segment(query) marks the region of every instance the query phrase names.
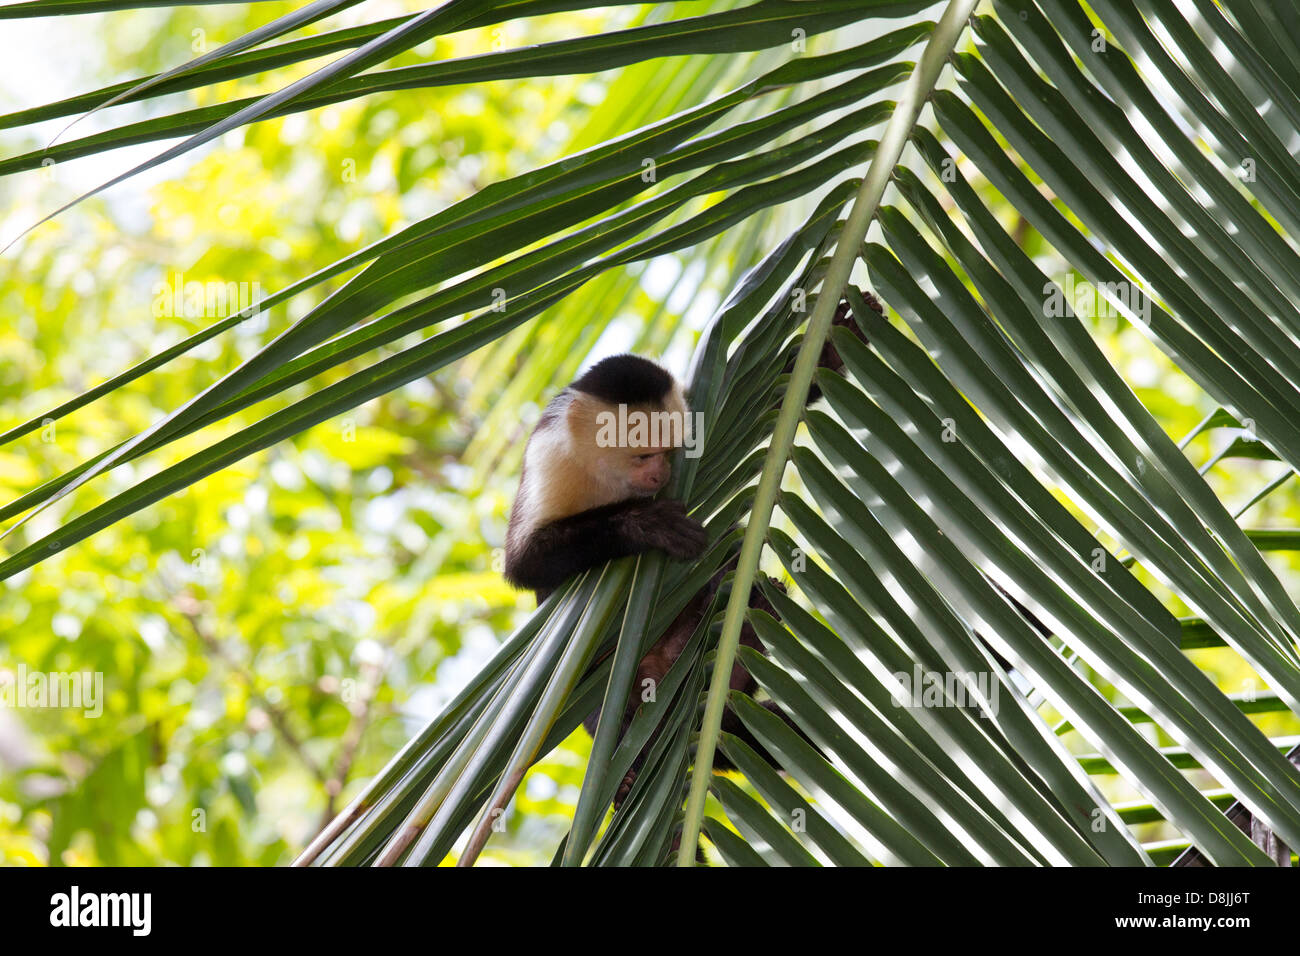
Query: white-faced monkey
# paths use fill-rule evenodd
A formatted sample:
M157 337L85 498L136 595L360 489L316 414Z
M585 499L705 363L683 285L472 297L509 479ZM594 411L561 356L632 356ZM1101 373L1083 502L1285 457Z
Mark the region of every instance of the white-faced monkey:
M570 576L615 558L656 549L682 561L700 556L708 542L705 530L676 500L653 498L668 483L673 436L682 437L688 412L681 388L672 375L655 363L634 355L618 355L602 360L557 395L545 408L526 446L520 488L512 509L506 539L505 578L517 587L535 589L539 603ZM641 424L618 434L619 422Z
M681 386L670 373L648 359L626 354L606 358L590 368L548 404L526 446L520 488L512 509L506 539L505 578L517 587L535 590L539 604L567 578L612 559L656 549L679 561L700 557L709 541L704 527L676 500L653 497L667 485L671 468L669 458L684 439L688 411ZM647 679L660 683L695 631L727 569L727 564L688 604L640 662L634 687L641 688ZM771 763L776 763L729 708L724 714L723 729L741 738ZM758 685L738 661L734 666L729 685L752 696ZM844 363L829 341L821 354L821 365L839 371ZM614 806L620 806L644 757L642 753L618 791ZM743 626L740 642L766 652L751 626ZM749 604L776 616L772 607L754 586ZM833 321L861 333L848 317L848 304L841 304ZM625 733L640 702L633 692L619 734ZM762 704L795 726L773 701ZM714 769L733 769L720 752ZM584 722L594 734L599 709ZM815 387L808 400L815 401L821 393Z

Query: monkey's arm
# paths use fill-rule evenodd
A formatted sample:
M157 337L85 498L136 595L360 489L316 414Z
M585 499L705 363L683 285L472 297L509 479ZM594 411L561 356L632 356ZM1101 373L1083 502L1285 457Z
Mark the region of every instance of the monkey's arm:
M534 530L521 547L507 555L505 577L516 586L541 590L553 589L575 574L612 559L653 549L662 550L672 557L683 560L698 557L709 542L702 524L688 516L681 502L671 499L630 499L588 510L547 524Z

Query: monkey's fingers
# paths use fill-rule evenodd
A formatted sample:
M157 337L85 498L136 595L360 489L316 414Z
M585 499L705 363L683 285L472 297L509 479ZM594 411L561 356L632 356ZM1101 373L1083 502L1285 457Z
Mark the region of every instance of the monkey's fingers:
M706 550L709 539L705 528L693 519L686 518L680 522L664 528L661 535L661 548L669 555L679 560L689 560L697 558Z
M847 328L864 344L869 344L869 340L852 316L850 304L843 299L837 306L832 319L832 325ZM841 374L845 363L829 336L823 344L818 363L820 368L825 368ZM823 393L815 381L810 386L806 400L806 405L811 405L821 399ZM865 292L864 297L869 307L878 313L883 315L883 307L871 292ZM788 374L793 370L795 358L792 356L785 369Z
M629 771L622 780L614 798L613 806L616 811L621 808L623 803L629 794L636 779L636 771Z
M699 557L707 547L709 539L707 532L702 524L688 515L682 502L671 499L663 499L656 502L653 514L654 526L650 533L653 545L678 560L689 560Z
M832 320L832 326L842 327L847 329L864 344L868 344L869 341L852 316L848 301L842 301L838 306ZM829 337L823 346L819 362L819 366L841 373L844 362ZM882 312L879 302L869 293L865 293L868 303L875 311Z
M748 606L765 612L777 620L781 619L779 614L763 592L759 581L756 578L751 587ZM780 580L774 577L768 576L767 580L774 587L785 593L787 588Z

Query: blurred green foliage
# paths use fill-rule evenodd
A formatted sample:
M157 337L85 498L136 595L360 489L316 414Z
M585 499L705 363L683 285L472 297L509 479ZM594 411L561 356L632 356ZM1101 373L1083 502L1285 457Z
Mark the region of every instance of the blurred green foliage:
M534 602L505 586L494 563L513 486L509 476L474 485L460 455L477 428L460 407L472 381L456 367L383 397L200 482L0 586L0 671L102 672L102 716L61 708L0 708L0 863L282 865L483 661ZM413 91L262 123L235 134L150 189L148 216L100 197L37 231L15 254L18 267L0 271L0 429L43 412L232 311L219 307L175 314L170 289L179 283L240 284L265 294L491 182L553 158L598 99L596 79L559 77L552 81ZM210 384L299 316L280 307L0 452L0 498L7 502L143 428ZM97 38L104 59L77 89L172 65L289 11L292 3L136 11L61 21L58 27ZM561 826L580 781L586 740L574 740L578 752L553 754L526 792L510 825ZM202 444L182 442L165 461L151 457L120 469L36 517L15 538L80 512ZM13 219L35 219L76 194L60 170L0 184L0 204ZM427 43L416 52L434 58L523 42L507 25ZM239 96L265 88L252 79L172 100ZM538 844L534 832L496 848L506 857ZM30 87L5 110L44 102L49 91ZM218 435L269 411L263 406L208 430ZM6 153L32 146L9 134Z

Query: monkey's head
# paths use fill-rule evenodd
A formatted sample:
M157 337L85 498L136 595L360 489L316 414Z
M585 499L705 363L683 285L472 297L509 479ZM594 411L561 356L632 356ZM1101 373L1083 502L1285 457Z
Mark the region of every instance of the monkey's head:
M669 372L650 360L635 355L627 354L608 357L590 368L570 386L573 396L568 408L567 421L574 448L581 450L587 472L611 500L651 496L663 489L671 476L671 453L683 444L689 424L687 407L679 384Z

